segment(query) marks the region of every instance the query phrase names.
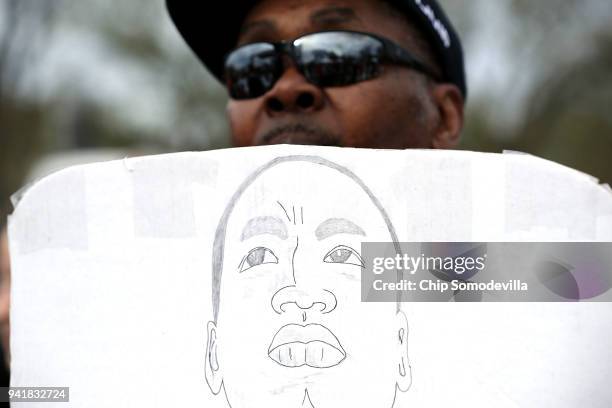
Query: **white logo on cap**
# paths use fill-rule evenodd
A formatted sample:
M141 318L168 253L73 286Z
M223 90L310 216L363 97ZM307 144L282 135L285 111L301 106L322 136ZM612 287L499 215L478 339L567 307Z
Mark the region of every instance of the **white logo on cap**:
M435 15L434 11L429 5L423 4L422 0L414 0L415 4L419 7L421 11L430 21L432 25L440 37L445 47L449 48L451 43L450 36L446 28Z

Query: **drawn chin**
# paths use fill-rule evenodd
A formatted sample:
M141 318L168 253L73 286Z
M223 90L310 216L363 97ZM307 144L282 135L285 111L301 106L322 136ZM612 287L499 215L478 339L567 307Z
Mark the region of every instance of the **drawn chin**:
M346 355L343 351L323 341L317 340L305 343L303 342L293 342L280 345L269 351L269 357L278 364L282 366L291 368L305 366L316 368L327 368L335 366L339 364L345 359Z

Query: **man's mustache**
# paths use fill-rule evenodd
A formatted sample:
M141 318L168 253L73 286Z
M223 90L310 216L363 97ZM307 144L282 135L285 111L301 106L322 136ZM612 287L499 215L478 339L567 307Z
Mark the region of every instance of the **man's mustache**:
M279 144L283 143L292 144L317 145L328 146L341 146L341 140L340 136L315 125L311 125L299 122L288 124L278 126L262 134L259 138L261 144Z

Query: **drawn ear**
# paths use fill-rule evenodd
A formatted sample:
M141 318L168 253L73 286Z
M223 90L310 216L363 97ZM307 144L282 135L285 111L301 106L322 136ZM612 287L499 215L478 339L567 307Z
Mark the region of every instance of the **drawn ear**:
M218 344L216 323L209 321L207 328L207 333L208 337L207 342L205 364L205 370L206 380L213 394L217 394L220 392L222 384L222 377L218 359Z
M399 310L396 315L397 352L397 386L400 391L405 392L410 388L412 381L411 367L409 363L408 354L408 346L407 342L408 334L408 324L407 319L403 311Z

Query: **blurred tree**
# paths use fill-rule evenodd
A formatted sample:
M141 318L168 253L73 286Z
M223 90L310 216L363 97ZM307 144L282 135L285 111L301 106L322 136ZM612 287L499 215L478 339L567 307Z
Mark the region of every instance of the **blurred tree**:
M19 188L29 165L45 147L44 133L45 121L44 109L40 104L20 98L18 91L23 75L39 50L44 44L44 39L53 25L53 8L50 2L35 3L21 0L6 0L0 7L3 25L0 31L0 220L9 208L8 197Z
M606 23L612 15L612 8L606 0L550 0L542 2L533 2L525 0L502 0L498 4L506 3L504 18L509 21L511 66L507 76L506 85L477 95L469 101L463 144L464 149L498 152L504 149L523 151L555 161L588 173L607 183L612 182L612 116L608 113L612 102L612 26ZM490 47L499 46L501 42L490 41ZM471 26L468 30L478 32L478 27ZM474 15L463 18L473 22ZM506 109L514 103L518 104L512 109ZM513 118L508 126L507 116Z
M81 88L73 86L67 88L77 93L74 97L81 102L83 98L90 104L98 108L99 116L103 116L113 125L124 129L115 129L116 133L128 135L140 134L138 145L149 145L160 151L199 150L229 146L228 132L224 117L225 91L207 73L179 36L166 13L164 0L135 0L128 2L113 0L91 0L86 2L71 2L70 7L62 13L62 25L76 32L96 33L95 39L82 42L83 47L89 44L98 48L101 67L95 68L93 63L87 65L92 76L102 76L101 71L117 71L116 77L104 77L107 81L120 83L124 90L110 96L106 91L99 96L97 90L91 91L86 83ZM89 145L99 144L94 140ZM72 80L68 76L64 81Z
M225 92L213 81L179 37L166 14L163 0L133 0L129 2L102 0L75 1L4 0L0 5L0 195L2 212L6 211L9 196L18 189L33 162L46 152L78 148L117 147L153 152L208 149L228 146L227 129L224 118Z
M600 178L604 182L612 183L612 117L609 112L612 105L612 32L593 36L594 52L585 58L558 72L536 88L528 101L528 114L522 127L518 132L514 144L517 149L537 154L581 170Z

